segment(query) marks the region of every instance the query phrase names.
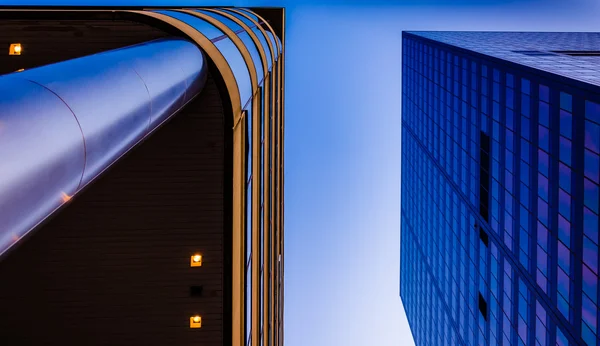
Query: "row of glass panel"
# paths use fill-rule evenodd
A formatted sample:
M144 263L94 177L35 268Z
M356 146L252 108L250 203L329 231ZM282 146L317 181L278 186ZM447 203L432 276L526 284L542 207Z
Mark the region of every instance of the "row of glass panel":
M443 61L424 68L415 57L415 50L406 43L404 59L404 121L419 134L419 139L426 144L430 153L440 161L446 172L466 195L470 191L471 203L476 205L478 188L474 183L465 189L465 180L476 181L479 169L476 163L478 159L477 133L479 129L489 135L491 131L493 140L491 156L494 160L492 166L492 228L497 232L502 217L509 221L504 223L504 239L508 249L513 249L513 243L518 244L515 249L522 266L527 270L537 272L531 266L529 251L531 245L530 216L535 213L529 210L530 194L529 190L531 161L528 149L533 145L529 142L532 138L528 119L536 115L536 108L532 107L531 82L526 78L521 79L521 93L514 98L515 76L493 68L493 76L488 76L487 66L482 65L479 71L477 63L431 47L421 46L420 57L427 56L427 61ZM593 163L597 160L597 144L594 140L597 126L595 122L599 117L597 104L587 100L585 104L586 116L585 130L586 134L585 152L590 164L586 164L585 181L588 198L584 198L585 213L590 234L597 240L597 204L597 188L591 186L598 172ZM561 143L571 135L571 122L572 96L564 92L553 92L552 95L560 95L559 102L548 99L548 86L540 85L540 102L547 102L551 111L554 104L560 104L560 125ZM592 263L591 268L597 268L597 245L586 235L583 240L589 245L583 249ZM514 189L520 189L520 211L513 211L513 182L514 171L520 171L520 184ZM521 102L520 122L514 122L514 102L520 98ZM570 199L566 207L559 208L558 220L566 219L563 215L571 215ZM577 257L572 252L567 263L559 260L558 275L564 275L563 267L570 267L570 257ZM590 320L590 313L581 312L594 327L586 326L595 334L597 317ZM514 168L513 159L520 148L521 154L521 164ZM493 92L492 100L493 107L488 107L488 85ZM549 122L542 115L546 113L539 111L540 126ZM521 134L520 142L513 143L513 138L519 137L512 132L518 129ZM547 218L548 212L539 212L542 203L538 202L538 212L542 219ZM562 312L568 320L573 318L574 314L567 309ZM501 176L498 172L505 167L501 164L506 157L506 173ZM582 336L590 342L590 333L582 329ZM441 150L441 155L438 148L443 148L444 141L439 141L440 134L445 138L446 150ZM563 293L568 297L571 284L563 287ZM512 227L514 223L521 233L512 235ZM595 304L597 296L597 290L594 286L592 290ZM544 137L539 135L540 147L544 147ZM559 160L568 161L565 155L557 155ZM503 216L499 211L505 206L509 206ZM558 202L565 200L566 193L562 193ZM564 243L558 240L559 254L564 252L559 249ZM506 102L506 108L502 109L498 104ZM521 217L515 218L511 215L520 212ZM502 92L501 84L505 84L506 93ZM510 186L501 183L505 177ZM505 187L506 191L499 193L499 187ZM547 267L547 260L542 258L544 264L542 268ZM506 138L498 134L506 130ZM464 164L466 158L471 160L471 164ZM442 81L442 85L435 83L435 79ZM430 79L424 76L442 76ZM466 144L471 141L470 152ZM498 201L504 199L508 202L502 204ZM563 146L556 146L562 149L558 152L564 152ZM491 109L491 118L486 114ZM552 161L553 155L546 154ZM450 72L446 79L444 72ZM502 149L501 144L506 143L506 147ZM564 166L564 162L559 162L560 167ZM477 107L481 97L481 107ZM452 154L462 151L462 155ZM470 120L471 126L465 126ZM591 316L597 316L596 310ZM596 158L589 158L594 153ZM560 310L560 299L557 304ZM425 72L417 74L417 70ZM562 285L558 285L559 293ZM465 92L471 88L471 93ZM539 109L544 110L543 104ZM469 105L471 110L469 119ZM567 209L564 213L559 211ZM458 73L459 68L463 73ZM470 179L464 179L470 175ZM560 191L564 192L560 185Z
M529 344L535 337L544 346L551 337L560 339L562 334L559 327L556 335L547 330L556 326L556 322L546 317L545 310L513 268L511 261L501 254L492 240L486 246L472 227L475 217L463 201L442 178L428 180L426 172L435 172L428 175L438 177L442 174L417 144L413 136L407 131L403 131L402 210L401 292L411 325L416 338L440 337L434 344L457 344L474 345L483 343L511 345L516 344ZM478 297L481 293L489 309L486 320L478 308ZM456 210L460 216L455 218Z
M234 74L239 90L242 106L247 106L253 93L249 71L242 55L231 39L227 37L223 31L203 19L196 17L194 13L213 18L224 24L235 33L241 39L252 58L259 84L262 84L265 74L260 57L259 49L265 52L266 61L268 69L272 69L274 62L270 54L269 42L274 47L281 41L269 31L266 31L267 39L257 25L261 20L253 13L244 9L219 9L220 14L210 10L190 9L191 14L172 10L160 10L154 11L169 16L191 26L212 41L227 61ZM260 42L261 47L257 47L248 33L238 24L224 15L231 15L243 23L252 30ZM275 59L280 54L275 50Z
M266 250L273 253L274 235L279 230L273 219L275 212L279 212L280 208L272 198L268 197L270 201L270 207L267 214L269 218L267 225L272 224L273 228L266 227L264 217L265 199L263 182L266 174L269 178L269 191L273 194L273 187L278 185L278 168L275 164L278 137L277 132L280 121L272 102L265 104L265 93L271 91L260 88L260 176L259 219L259 247L260 253L255 258L259 259L259 286L259 310L258 314L252 311L252 299L253 295L252 286L253 269L252 262L253 257L252 248L252 210L253 206L252 183L253 162L251 158L253 145L252 140L252 117L247 115L246 125L248 130L247 139L247 174L246 237L246 320L245 325L247 346L251 344L252 336L252 320L254 316L258 316L259 335L260 345L277 345L276 340L268 340L270 333L269 326L263 325L265 313L267 320L271 320L270 312L272 306L276 318L277 314L276 305L277 301L276 286L271 286L271 280L268 286L264 288L264 276L271 274L268 268L277 259L273 258L264 258L266 242L268 237L270 248ZM265 311L263 298L266 294L269 310ZM266 152L265 141L269 142L270 154ZM269 125L269 132L265 135L265 127L267 120ZM272 73L272 84L276 79L276 73ZM271 99L279 97L278 93L270 95ZM265 172L265 161L268 157L268 168ZM276 279L280 276L276 271L272 274ZM275 82L275 89L280 88ZM271 117L267 118L270 113Z
M265 30L267 38L259 27L260 19L252 12L242 9L219 9L216 14L213 10L206 10L192 9L190 13L168 10L160 10L156 12L172 17L193 27L213 42L232 70L239 90L239 94L245 116L246 130L246 227L245 231L246 237L246 266L245 329L246 339L249 344L251 338L253 313L252 308L252 275L260 275L260 298L264 291L263 278L267 274L263 265L262 250L264 246L265 223L262 212L265 198L262 188L265 155L264 148L264 136L265 110L272 115L274 110L266 108L264 102L265 92L269 92L260 87L260 114L252 114L252 96L256 90L252 88L249 68L241 53L230 38L218 27L199 17L206 16L213 18L224 24L236 34L244 44L252 59L259 87L264 86L266 73L261 60L259 50L263 51L266 58L266 65L269 71L273 71L275 63L281 51L275 48L282 43L269 30ZM261 156L260 199L259 216L261 253L258 257L261 264L259 273L252 273L252 251L253 193L253 149L258 143L253 142L252 125L254 116L260 116L261 132L260 147ZM256 46L249 33L239 24L227 16L232 16L250 28L259 41L260 47ZM260 305L260 333L264 333L262 300ZM273 167L272 158L270 164L273 169L271 174L276 177L277 167ZM269 128L273 129L278 124L273 124L273 119L268 119L271 123ZM268 287L268 297L272 295L273 288ZM273 47L275 62L272 58L270 46ZM269 132L269 141L272 141L272 136Z

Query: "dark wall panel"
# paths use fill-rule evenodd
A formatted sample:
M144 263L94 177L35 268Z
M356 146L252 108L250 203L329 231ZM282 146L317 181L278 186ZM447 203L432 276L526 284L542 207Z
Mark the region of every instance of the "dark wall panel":
M123 47L167 36L164 32L144 24L121 20L68 20L60 21L40 20L0 20L0 75L16 71L22 68L25 69L97 53L104 51ZM8 55L10 43L21 43L23 48L22 55Z
M206 89L186 109L122 159L46 224L0 262L0 345L25 345L162 345L223 345L223 322L224 177L224 144L223 105L213 79L209 78ZM204 265L198 268L190 268L190 255L198 251L204 255ZM203 316L203 328L189 329L189 316L197 313ZM190 297L191 285L203 285L202 297Z

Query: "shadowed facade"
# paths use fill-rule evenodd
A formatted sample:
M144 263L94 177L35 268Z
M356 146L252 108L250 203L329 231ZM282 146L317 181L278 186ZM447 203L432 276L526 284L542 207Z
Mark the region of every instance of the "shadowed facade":
M55 345L74 344L97 345L281 345L283 338L283 244L283 61L284 13L282 9L94 9L88 12L73 8L35 9L5 9L0 11L0 45L21 44L21 55L0 55L0 88L6 91L0 99L0 132L11 134L0 138L3 148L21 148L21 152L0 151L6 159L0 164L5 180L16 183L0 185L0 219L2 244L0 262L0 339L11 345ZM201 266L190 266L195 255L202 255ZM38 100L39 107L27 106L32 99ZM191 323L199 316L200 324Z

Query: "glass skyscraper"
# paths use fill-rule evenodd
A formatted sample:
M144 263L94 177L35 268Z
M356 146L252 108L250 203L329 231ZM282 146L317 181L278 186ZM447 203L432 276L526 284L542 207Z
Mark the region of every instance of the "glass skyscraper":
M400 292L416 345L598 345L599 264L598 239L600 140L600 33L404 32L403 38L401 262L400 269Z

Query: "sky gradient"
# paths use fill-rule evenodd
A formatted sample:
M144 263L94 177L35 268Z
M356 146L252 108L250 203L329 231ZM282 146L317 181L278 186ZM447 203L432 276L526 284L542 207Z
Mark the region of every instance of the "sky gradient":
M490 5L432 5L426 6L409 5L401 6L301 6L288 12L286 99L286 245L285 346L370 345L414 345L399 298L400 154L401 102L401 30L599 31L600 5L585 1L565 3L551 1L495 2Z
M600 31L600 2L593 0L529 0L525 1L477 0L432 0L388 1L378 0L242 1L92 0L28 1L20 0L2 4L109 5L192 5L287 6L286 68L285 229L285 346L392 346L413 344L399 296L400 220L401 46L401 30L500 30L523 31Z

